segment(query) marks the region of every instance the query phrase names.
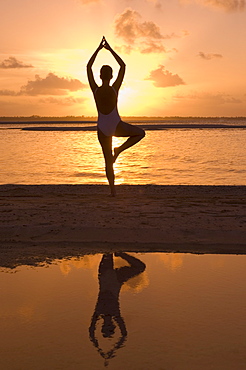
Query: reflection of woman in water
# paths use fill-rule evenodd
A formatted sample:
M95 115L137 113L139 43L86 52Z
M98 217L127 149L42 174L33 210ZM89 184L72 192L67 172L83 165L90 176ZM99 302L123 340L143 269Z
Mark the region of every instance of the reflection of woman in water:
M120 289L124 282L135 276L136 276L145 270L145 264L138 259L125 253L115 253L115 256L119 256L128 262L130 266L126 266L114 269L113 254L104 254L99 266L99 293L97 302L89 330L90 338L100 354L106 361L115 356L115 351L122 346L126 338L127 334L125 323L120 313L119 298ZM104 338L113 338L115 331L117 325L121 334L119 339L110 351L104 352L100 347L97 339L95 335L96 325L97 321L101 319L103 322L101 327L101 331Z
M113 164L121 152L134 145L145 136L145 132L140 128L121 121L117 108L117 101L118 93L124 77L125 71L125 64L121 58L117 55L109 45L105 38L103 37L102 41L90 59L87 65L87 71L89 83L94 96L98 112L98 138L104 154L106 174L111 190L111 195L115 197L114 174ZM92 66L98 53L103 48L104 48L111 52L111 53L119 64L120 68L118 75L114 83L110 87L110 81L113 76L111 67L107 65L102 66L100 73L100 77L102 80L102 84L99 88L95 81L92 70ZM112 136L123 137L129 137L121 146L114 148L114 153L112 153Z

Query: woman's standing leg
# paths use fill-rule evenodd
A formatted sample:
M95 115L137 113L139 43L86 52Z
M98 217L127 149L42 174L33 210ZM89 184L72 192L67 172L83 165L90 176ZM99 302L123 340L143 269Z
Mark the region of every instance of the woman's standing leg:
M98 128L98 139L101 145L105 161L105 168L106 174L110 187L111 191L111 195L114 196L116 195L114 182L115 178L113 166L114 161L112 151L112 136L108 136L104 135Z
M114 136L119 137L128 137L128 138L121 146L114 148L113 162L116 162L115 161L120 153L134 145L142 139L143 139L145 135L145 131L139 127L120 121L118 125L117 126Z

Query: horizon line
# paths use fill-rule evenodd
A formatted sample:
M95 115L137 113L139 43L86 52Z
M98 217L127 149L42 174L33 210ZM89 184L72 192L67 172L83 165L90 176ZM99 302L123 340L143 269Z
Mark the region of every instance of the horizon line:
M131 115L133 116L120 116L124 119L199 119L223 119L221 118L228 119L246 119L246 116L145 116L147 115L141 116L137 116ZM1 120L22 119L26 119L25 120L29 119L33 120L46 119L74 119L83 121L86 120L97 120L97 116L83 116L85 115L77 116L73 115L61 116L48 116L33 115L29 116L0 116L0 122L1 124Z

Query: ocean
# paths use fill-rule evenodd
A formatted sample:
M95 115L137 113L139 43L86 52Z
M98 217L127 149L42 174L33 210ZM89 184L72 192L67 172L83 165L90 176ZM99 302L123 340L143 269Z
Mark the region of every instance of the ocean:
M181 118L176 117L163 119L144 118L136 120L131 119L126 122L136 124L146 129L146 136L140 143L121 154L115 164L116 184L196 185L246 185L246 118ZM29 121L7 120L2 118L0 125L0 136L1 140L0 155L0 184L107 184L104 169L104 161L100 146L97 139L95 121L57 120L37 119L33 122ZM120 145L124 139L114 137L113 142L114 146Z

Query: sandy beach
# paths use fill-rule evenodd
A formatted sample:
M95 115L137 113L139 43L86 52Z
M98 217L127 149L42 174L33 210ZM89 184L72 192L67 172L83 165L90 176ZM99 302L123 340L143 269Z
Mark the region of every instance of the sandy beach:
M148 252L161 251L165 252L218 253L246 254L246 211L245 186L194 186L118 185L117 190L117 198L108 197L108 187L103 185L0 185L1 216L0 231L1 253L0 267L13 267L19 264L34 264L59 258L118 250Z

